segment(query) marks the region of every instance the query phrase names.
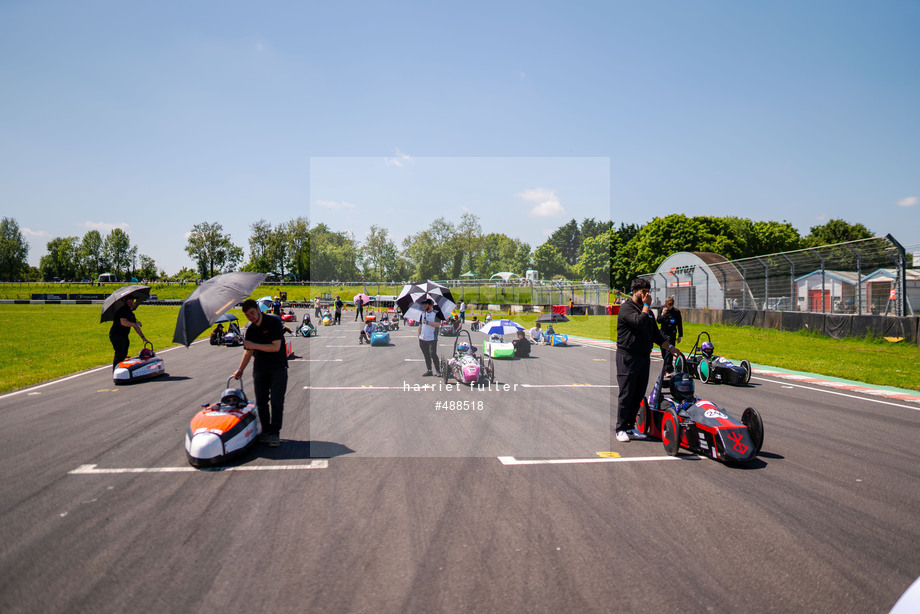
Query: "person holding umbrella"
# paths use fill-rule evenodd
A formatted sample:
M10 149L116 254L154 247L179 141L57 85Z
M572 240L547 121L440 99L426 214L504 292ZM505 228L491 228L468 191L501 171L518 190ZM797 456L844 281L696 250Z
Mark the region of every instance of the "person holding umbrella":
M130 342L129 335L132 328L145 344L149 342L141 330L142 324L136 318L134 312L138 305L138 299L130 295L115 312L113 322L109 332L109 337L114 349L113 372L119 363L127 358L129 352Z
M362 320L362 322L364 318L363 313L363 307L364 303L361 295L355 296L354 302L356 309L355 321Z
M426 365L426 371L422 376L432 376L432 360L434 364L434 370L438 378L442 377L440 370L440 365L437 354L437 340L436 333L441 324L437 319L436 313L434 311L434 299L428 298L423 301L424 311L421 315L419 321L419 343Z
M243 312L250 323L247 329L244 344L245 350L238 369L233 374L234 379L240 379L250 361L254 358L253 383L262 430L260 440L272 447L280 447L280 432L283 420L284 404L288 377L286 347L283 339L284 327L281 320L275 316L261 312L256 301L248 299L242 303Z

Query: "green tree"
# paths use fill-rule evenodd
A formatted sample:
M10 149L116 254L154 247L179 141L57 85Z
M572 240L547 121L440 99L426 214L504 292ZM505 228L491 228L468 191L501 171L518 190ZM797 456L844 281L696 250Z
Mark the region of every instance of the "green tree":
M79 241L78 237L58 237L53 239L46 244L47 254L41 257L39 267L43 280L50 281L56 277L71 280L76 278L78 265Z
M0 221L0 281L15 281L28 270L27 260L29 247L24 238L17 222L14 218L3 217Z
M285 223L283 229L284 239L286 243L286 250L290 270L295 273L300 281L309 278L310 264L310 231L308 218L298 217Z
M131 268L133 258L136 254L136 247L132 248L129 236L122 228L113 228L105 238L103 245L103 258L112 267L112 272L120 278L125 277Z
M154 280L158 278L156 261L151 257L142 253L138 258L139 268L137 271L137 276L142 279Z
M600 283L609 284L611 260L610 255L610 247L612 231L608 231L601 234L585 238L582 244L582 253L575 267L576 274L583 279L600 281Z
M344 232L333 232L326 224L319 224L311 230L309 243L310 253L310 279L314 281L330 281L334 280L347 281L355 280L358 276L357 259L357 247L354 238Z
M411 272L411 277L416 280L435 279L443 279L452 269L454 262L453 254L451 250L455 233L453 225L443 217L439 217L425 230L406 238L403 242L403 255L410 262Z
M389 237L387 229L373 224L361 250L362 258L362 267L366 280L383 281L395 279L399 269L399 260L398 251L394 243Z
M810 233L804 238L803 242L805 247L814 247L871 238L874 236L869 229L860 223L852 224L840 219L831 219L826 224L815 226L810 228Z
M81 276L91 280L96 279L99 274L105 271L108 267L104 260L103 239L98 230L93 229L87 232L83 237L80 243L79 253L78 258L81 272Z
M764 255L801 249L802 245L802 239L797 230L789 222L758 221L753 223L753 240L749 246L748 256Z
M573 267L577 262L581 247L582 236L577 220L573 219L567 223L560 227L548 238L547 242L556 247L557 251L562 257L568 268ZM562 275L568 271L563 271Z
M533 255L533 262L542 279L550 279L558 275L564 275L568 268L565 260L555 245L548 241L536 249Z
M253 272L262 272L267 273L272 271L272 265L269 253L270 245L270 240L273 230L271 225L265 219L261 219L250 225L250 236L249 240L250 254L250 259L246 269Z
M221 273L232 271L243 258L243 249L233 244L231 236L223 233L222 225L217 222L213 223L203 222L194 226L189 234L188 241L185 250L196 263L201 277L206 279Z

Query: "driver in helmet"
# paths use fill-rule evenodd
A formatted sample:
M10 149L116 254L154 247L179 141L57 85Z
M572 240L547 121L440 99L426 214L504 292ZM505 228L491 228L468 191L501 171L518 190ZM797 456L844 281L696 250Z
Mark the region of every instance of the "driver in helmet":
M223 406L235 409L239 409L246 406L247 400L242 390L229 388L222 392L220 404Z
M714 349L714 345L709 341L705 341L707 342L703 342L700 348L702 354L711 360L714 358L713 353Z
M693 379L688 373L678 372L673 374L670 384L672 396L678 404L680 410L684 410L695 402L695 388Z

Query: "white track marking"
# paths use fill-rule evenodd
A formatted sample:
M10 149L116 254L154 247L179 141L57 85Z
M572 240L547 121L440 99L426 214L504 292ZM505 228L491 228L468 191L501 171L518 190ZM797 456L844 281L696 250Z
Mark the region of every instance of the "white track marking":
M629 457L607 458L592 458L558 459L534 460L518 460L514 457L507 456L497 458L505 465L535 465L558 464L576 464L599 463L622 462L640 462L663 461L687 459L697 459L701 457L695 455L684 455L680 456Z
M860 396L853 394L846 393L835 390L792 383L782 380L774 380L761 377L751 377L754 379L771 383L779 384L785 387L803 388L804 389L865 401L918 411L920 411L920 407L905 405L872 397Z
M316 459L306 464L290 465L279 465L216 467L212 467L200 469L192 467L163 467L141 468L115 468L99 469L96 464L85 464L67 473L71 475L92 475L115 474L146 473L181 473L211 471L269 471L323 469L328 467L328 459Z
M304 386L304 390L366 390L370 391L377 390L405 390L404 386L377 386L373 385L355 386L309 386ZM616 385L580 384L561 384L539 385L517 384L518 387L527 388L616 388ZM414 384L409 384L410 388L407 392L416 392L415 387L417 385L421 387L428 386L432 386L432 384ZM496 387L505 384L495 384ZM439 381L436 377L435 381Z
M289 361L296 362L342 362L344 359L303 359L297 358L299 359L289 359Z
M546 385L524 384L519 384L520 387L525 388L582 388L580 387L589 388L617 388L617 385L587 384L552 384Z

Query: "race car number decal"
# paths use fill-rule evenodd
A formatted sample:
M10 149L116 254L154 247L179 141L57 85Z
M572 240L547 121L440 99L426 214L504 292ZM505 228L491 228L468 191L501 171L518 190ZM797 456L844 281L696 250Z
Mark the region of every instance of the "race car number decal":
M707 409L704 414L706 418L715 419L727 419L727 416L723 413L715 409Z

